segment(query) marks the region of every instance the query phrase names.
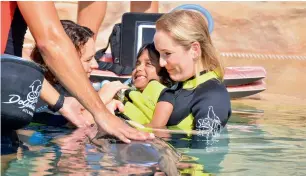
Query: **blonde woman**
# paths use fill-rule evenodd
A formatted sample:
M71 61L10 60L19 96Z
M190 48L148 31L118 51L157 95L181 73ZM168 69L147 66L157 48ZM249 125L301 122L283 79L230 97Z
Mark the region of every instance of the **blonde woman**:
M172 80L178 82L177 87L163 91L159 97L159 101L165 101L173 105L173 110L166 125L169 126L174 126L185 129L207 130L214 132L225 126L231 114L231 109L230 98L226 88L222 83L224 71L211 40L206 22L202 14L193 11L183 10L177 10L163 15L156 23L156 32L154 38L154 43L156 48L160 54L160 66L165 67L169 75ZM164 119L157 119L161 121Z

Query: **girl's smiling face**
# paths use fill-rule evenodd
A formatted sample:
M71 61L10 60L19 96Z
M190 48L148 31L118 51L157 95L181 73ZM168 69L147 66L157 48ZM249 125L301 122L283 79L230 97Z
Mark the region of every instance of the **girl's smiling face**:
M136 66L132 73L132 77L134 86L140 90L142 91L148 84L151 80L155 80L160 81L160 76L159 78L158 74L161 68L159 65L158 60L150 58L149 53L147 49L145 49L141 54L136 63Z

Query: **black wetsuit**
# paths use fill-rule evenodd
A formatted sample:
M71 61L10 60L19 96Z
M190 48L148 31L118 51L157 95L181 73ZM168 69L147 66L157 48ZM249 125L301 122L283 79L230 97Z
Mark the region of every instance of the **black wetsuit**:
M24 41L25 36L27 28L27 25L18 7L15 2L8 2L12 4L9 5L15 5L14 11L14 15L11 23L8 35L8 37L6 45L4 52L4 54L8 54L20 57L22 57L22 52ZM39 107L42 110L38 113L35 113L33 117L33 121L35 122L42 123L49 125L60 126L67 123L67 120L62 116L57 113L52 112L52 111L47 108L44 108L48 105L44 102L40 98L36 106L36 111ZM70 96L68 92L62 86L56 85L55 86L55 87L58 91L66 96ZM18 123L18 119L16 119L16 123Z
M11 13L14 13L10 26L8 35L6 32L7 37L7 41L6 43L5 50L0 52L2 53L0 54L9 54L15 56L22 57L22 52L25 34L27 29L27 25L19 10L17 4L16 6L16 2L7 2L9 3L12 10ZM1 133L1 139L2 137L1 146L1 154L3 155L7 154L14 153L16 152L18 147L21 146L16 133L14 130L9 130L9 127L5 126L6 127L2 126ZM25 119L19 118L20 119L15 119L14 126L18 126L18 123L23 123ZM10 16L9 14L5 14L5 18L9 18ZM2 118L1 116L1 120L4 120L8 118ZM7 124L7 122L2 121L3 124ZM18 121L21 119L21 122ZM3 5L2 3L1 1L1 5ZM1 26L2 30L5 30L2 28ZM4 84L3 81L2 84Z
M166 101L171 103L174 108L169 120L167 126L177 125L188 116L191 114L194 118L194 129L199 130L206 130L210 128L223 127L225 126L231 114L231 108L230 97L225 85L218 80L214 78L201 83L194 88L185 89L184 86L188 82L194 82L196 78L192 77L186 81L179 83L175 89L165 89L161 94L158 101ZM203 72L202 71L201 76L207 73Z

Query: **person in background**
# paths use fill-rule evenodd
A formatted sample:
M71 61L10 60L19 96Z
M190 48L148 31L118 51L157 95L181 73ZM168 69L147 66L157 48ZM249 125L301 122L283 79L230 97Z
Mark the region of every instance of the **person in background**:
M77 23L83 26L85 26L91 29L95 34L94 38L96 41L96 38L98 34L99 29L105 17L107 8L107 1L88 1L84 2L79 0L78 4L77 17ZM135 12L154 13L158 13L159 3L158 1L131 1L130 4L130 12Z

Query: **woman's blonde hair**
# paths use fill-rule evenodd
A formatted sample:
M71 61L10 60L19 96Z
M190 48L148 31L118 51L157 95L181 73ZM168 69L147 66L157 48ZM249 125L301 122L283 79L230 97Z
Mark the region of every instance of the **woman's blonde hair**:
M187 50L191 49L191 44L194 42L199 42L201 49L201 57L204 69L205 67L209 71L216 71L220 79L222 80L224 75L224 69L222 64L212 43L206 22L202 14L198 12L187 10L179 10L164 14L161 18L157 20L156 25L156 29L164 31L170 34L173 39Z

